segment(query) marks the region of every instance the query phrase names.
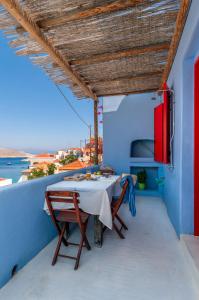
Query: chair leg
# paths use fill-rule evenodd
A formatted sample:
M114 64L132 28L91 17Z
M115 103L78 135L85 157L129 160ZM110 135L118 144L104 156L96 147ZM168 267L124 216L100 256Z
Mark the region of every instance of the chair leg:
M70 228L69 223L66 223L66 228L65 237L66 241L67 241L70 235Z
M116 225L117 224L113 223L113 226L115 230L118 234L121 239L125 239L124 235L123 235Z
M61 244L63 240L64 233L66 229L66 223L64 224L59 237L58 242L54 255L52 263L52 265L56 265L54 264L56 263L59 252L61 245Z
M106 225L105 227L104 225L102 232L104 233L107 229Z
M67 240L63 237L62 239L63 243L67 248L68 245Z
M91 247L89 243L87 238L86 233L87 228L88 220L87 220L84 226L85 226L84 231L85 229L84 234L84 239L85 245L87 249L87 250L91 250Z
M74 270L77 270L79 265L80 258L84 242L86 247L88 250L92 250L91 249L90 245L86 236L86 232L88 221L88 219L85 224L81 224L81 225L79 224L81 236L81 240L79 246L78 252L76 260L76 264L75 265Z
M57 227L58 234L60 237L61 233L63 226L62 226L57 223L55 223L56 229ZM67 246L68 246L67 239L63 236L62 240L64 245Z
M79 246L78 252L76 260L76 264L75 265L74 270L77 270L79 265L80 258L81 254L84 241L84 236L82 236L81 239Z
M128 228L123 221L119 216L117 213L116 216L115 216L125 230L128 230Z
M87 250L91 250L91 247L86 236L86 234L84 238L85 245L87 249Z

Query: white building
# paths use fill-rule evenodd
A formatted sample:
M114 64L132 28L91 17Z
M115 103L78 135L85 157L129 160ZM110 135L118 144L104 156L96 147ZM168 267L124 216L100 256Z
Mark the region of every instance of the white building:
M73 154L71 155L80 156L82 155L82 149L77 147L75 148L68 148L67 151L68 155Z
M55 153L55 157L58 161L59 160L66 158L67 155L69 155L67 151L63 150L59 150L58 150L56 155Z
M0 187L10 185L12 184L12 179L4 178L0 178Z
M54 154L45 153L41 153L43 154L39 154L35 155L27 160L31 161L30 162L30 165L33 166L35 164L44 162L55 163L53 162L57 159L56 158Z

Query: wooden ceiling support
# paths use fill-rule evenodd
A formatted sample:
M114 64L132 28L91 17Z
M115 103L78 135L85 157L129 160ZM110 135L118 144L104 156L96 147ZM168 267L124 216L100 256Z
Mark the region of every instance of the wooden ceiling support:
M109 93L96 95L99 97L114 96L123 95L138 94L148 93L157 92L157 91L159 87L157 86L149 89L143 90L135 90L127 92L113 93Z
M94 105L93 109L94 115L94 142L95 140L94 149L95 147L94 154L94 164L97 165L98 165L98 156L99 152L98 145L99 130L98 125L98 102L96 101L94 101L93 105Z
M104 62L114 60L125 58L152 52L154 51L159 52L169 49L170 43L162 43L158 44L155 44L138 47L136 47L132 49L120 51L112 53L108 53L95 55L94 56L83 59L71 60L71 65L87 65Z
M162 86L167 80L173 64L177 50L179 44L186 20L191 2L191 0L182 0L181 3L179 11L177 16L175 29L174 32L170 46L167 62L164 70L161 83L161 87L159 88L162 88Z
M119 51L117 52L109 53L94 55L86 58L78 59L73 60L69 61L70 65L87 65L115 60L133 56L140 55L147 53L150 53L155 51L158 52L165 51L169 50L170 44L171 43L164 42L166 43L153 44L137 47L131 49ZM41 51L39 50L29 50L19 49L21 50L17 50L16 54L19 55L32 55L41 53Z
M89 86L87 86L79 75L73 70L72 69L67 60L61 56L61 55L54 47L46 38L41 31L37 24L34 22L32 20L26 12L21 8L16 0L0 0L0 2L5 8L17 21L30 35L49 55L52 59L53 61L57 63L71 80L80 87L80 89L84 92L85 96L89 97L97 101L97 97L95 93L91 90Z
M135 80L133 81L140 80L147 80L148 78L155 77L157 76L161 78L162 71L154 71L152 72L137 74L133 76L119 77L114 79L108 80L109 79L104 80L100 80L92 81L90 82L91 86L93 83L94 85L101 84L110 84L124 81L128 81Z
M127 9L131 7L135 7L136 5L144 3L143 2L143 0L118 0L112 2L105 5L92 8L82 11L73 12L67 13L58 17L54 18L51 18L38 22L39 27L43 28L43 29L54 26L59 26L64 24L68 22L80 20L91 17L106 13L116 12L117 11Z

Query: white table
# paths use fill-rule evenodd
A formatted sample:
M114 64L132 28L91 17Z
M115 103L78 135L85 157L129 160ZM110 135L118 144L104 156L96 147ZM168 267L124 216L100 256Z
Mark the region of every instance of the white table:
M83 210L88 213L99 217L100 223L102 223L109 228L112 229L112 219L111 208L110 203L115 192L115 188L118 184L120 176L113 175L107 178L103 177L99 177L96 181L89 181L85 180L81 181L62 181L48 186L46 191L74 191L78 192L80 196L79 198L80 202L79 207ZM100 242L99 234L101 236L101 227L96 218L95 220L95 243L102 244L102 238ZM48 211L47 206L45 201L44 210ZM60 208L60 203L57 203L55 208ZM61 203L62 207L67 204L62 204Z

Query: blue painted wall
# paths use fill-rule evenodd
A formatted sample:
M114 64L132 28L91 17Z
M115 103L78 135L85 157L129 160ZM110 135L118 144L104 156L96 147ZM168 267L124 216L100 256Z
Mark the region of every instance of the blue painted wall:
M103 113L103 128L104 150L104 163L110 165L115 169L117 173L128 172L130 171L130 164L132 160L130 157L130 148L132 140L141 139L154 139L154 124L153 115L154 107L159 104L158 100L150 100L154 94L141 94L139 95L131 95L124 97L120 105L116 111L108 112ZM109 101L108 98L103 101Z
M165 175L165 182L164 197L168 212L170 218L178 235L182 233L193 234L194 229L193 216L194 211L193 200L194 200L193 193L193 122L194 100L193 93L194 89L193 80L193 72L194 62L199 49L199 13L199 4L198 0L193 0L178 50L170 75L168 81L169 87L173 87L175 95L175 127L174 150L174 168L172 171L166 166L164 171Z
M199 0L192 0L192 2L187 20L178 49L168 80L168 86L174 90L175 96L175 124L174 153L174 168L170 169L168 165L164 167L165 184L163 194L169 217L175 229L178 236L182 233L193 234L194 230L193 213L194 215L194 203L193 166L193 129L194 91L193 78L194 62L199 53ZM150 101L151 94L145 94L143 95L131 95L125 97L118 110L114 112L104 113L104 162L113 166L117 172L128 172L129 168L129 155L130 143L133 139L140 138L151 138L153 135L153 109L157 102Z
M0 270L0 288L11 278L11 273L14 266L17 265L19 270L21 268L36 255L55 237L56 233L52 224L50 217L43 211L45 190L48 185L62 180L66 173L62 173L50 176L21 183L15 184L11 186L0 189ZM74 172L67 172L67 175L76 173Z

